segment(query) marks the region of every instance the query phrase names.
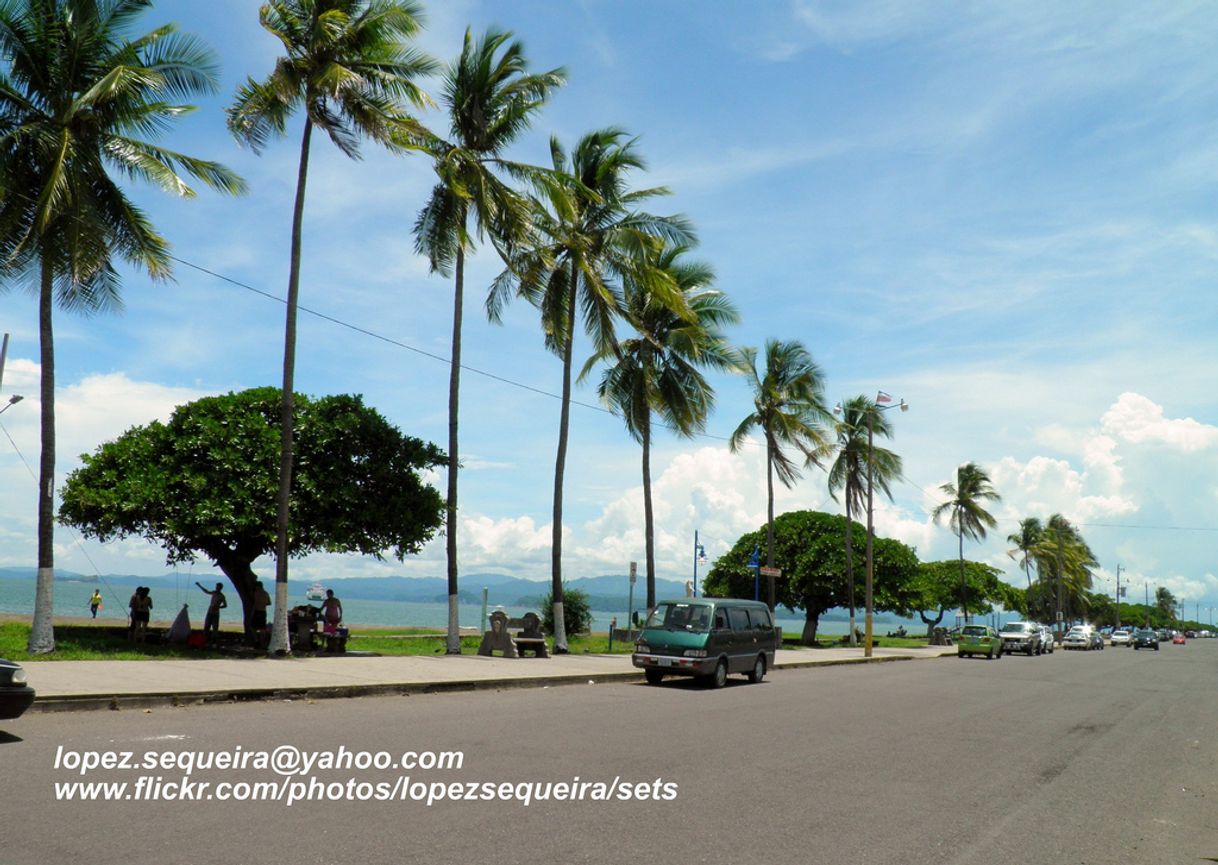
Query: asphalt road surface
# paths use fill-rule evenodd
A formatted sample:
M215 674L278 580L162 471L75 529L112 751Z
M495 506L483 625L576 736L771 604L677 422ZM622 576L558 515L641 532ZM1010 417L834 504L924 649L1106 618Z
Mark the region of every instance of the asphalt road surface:
M918 661L779 672L757 686L738 680L718 692L680 681L660 686L602 685L416 696L34 715L0 724L0 861L3 865L305 863L818 863L1065 865L1185 865L1218 856L1218 644L1217 640L1163 646L1159 652L1112 649L1029 658ZM74 769L91 752L163 760L217 750L245 769L197 768L189 776L191 801L149 801L149 784L182 782L181 767ZM281 746L339 754L340 765L287 778L257 764L258 754ZM463 752L460 769L359 768L338 750L378 752L399 763L411 752ZM118 801L65 801L69 782L118 782ZM219 795L253 795L262 782L296 783L295 794L316 797L290 804L268 785L258 795L279 795L277 801L220 801ZM475 795L475 801L413 801L413 797L445 795Z

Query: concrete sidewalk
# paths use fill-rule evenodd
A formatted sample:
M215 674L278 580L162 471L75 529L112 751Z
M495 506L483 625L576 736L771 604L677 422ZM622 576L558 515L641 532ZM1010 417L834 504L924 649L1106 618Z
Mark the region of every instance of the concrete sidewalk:
M31 711L60 711L270 699L320 698L522 687L637 680L643 678L628 655L563 654L546 659L509 659L465 654L458 656L321 656L312 658L118 661L49 661L24 664L37 697ZM872 659L865 658L861 647L778 651L776 669L933 658L955 653L954 646L907 649L874 649Z

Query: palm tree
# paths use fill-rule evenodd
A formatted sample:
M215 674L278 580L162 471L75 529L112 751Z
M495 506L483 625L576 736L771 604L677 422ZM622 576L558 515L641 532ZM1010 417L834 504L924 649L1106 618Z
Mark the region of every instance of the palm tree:
M41 654L55 650L52 611L54 569L53 542L55 446L55 386L53 306L90 314L122 307L116 257L144 270L155 280L170 277L169 245L114 181L112 173L145 181L185 198L195 195L182 174L230 194L244 191L243 181L221 165L165 149L144 139L165 130L172 119L191 109L175 102L217 89L213 54L199 41L166 24L133 39L128 35L134 19L151 4L146 0L10 0L0 4L0 55L9 67L0 74L0 270L5 281L28 279L38 299L41 367L41 446L38 512L38 577L29 652Z
M285 52L266 81L246 80L228 111L228 128L237 139L259 153L271 138L284 135L290 115L303 106L304 114L292 224L284 351L281 417L281 452L278 503L275 615L269 651L277 655L288 650L287 603L289 513L293 447L295 349L303 217L311 135L316 125L346 156L357 159L362 136L389 146L410 120L403 112L402 99L421 107L428 99L414 81L437 68L431 59L404 44L420 30L421 8L412 0L269 0L260 9L261 26L281 41Z
M572 361L576 319L582 317L597 353L615 343L614 323L622 308L620 281L629 277L657 299L688 315L682 295L669 275L650 266L655 249L664 244L691 245L695 235L683 216L655 216L635 209L643 200L668 193L663 187L631 191L626 184L629 171L646 167L634 144L621 129L609 128L584 135L569 157L555 137L551 139L552 174L538 178L538 198L533 199L532 241L513 256L511 264L497 279L487 300L488 316L497 321L510 298L516 294L539 306L546 347L562 357L563 375L559 431L554 480L551 561L556 653L567 652L562 605L562 507L571 397Z
M786 449L794 449L803 455L805 465L819 466L832 447L826 428L832 421L832 415L825 405L823 373L801 342L771 339L766 342L765 373L760 376L757 369L757 350L751 347L742 349L745 367L751 379L755 410L743 419L731 436L729 443L731 452L737 453L754 427L762 431L766 446L767 512L767 566L773 567L774 475L789 489L801 476L798 464Z
M846 512L846 558L850 615L850 640L852 645L856 643L852 534L853 514L865 509L867 497L868 453L870 449L872 483L892 501L890 484L902 475L902 459L890 450L869 444L869 433L890 439L893 429L884 412L868 397L860 395L841 403L841 415L834 425L836 457L828 472L828 489L836 502L839 491L844 493Z
M1048 520L1041 533L1039 541L1031 552L1039 570L1048 579L1052 581L1055 597L1056 617L1063 617L1067 610L1080 610L1086 606L1086 594L1092 583L1091 572L1098 564L1093 553L1073 524L1060 513L1054 513Z
M648 609L655 606L655 580L654 521L651 484L650 455L654 414L677 435L689 437L703 431L714 401L714 390L699 368L733 371L739 369L740 359L721 332L722 327L739 322L739 316L729 299L721 292L711 289L715 276L710 265L683 260L687 247L670 245L657 255L653 266L669 274L684 296L690 316L682 316L632 279L626 279L623 317L637 335L596 352L586 363L580 375L581 382L597 364L608 363L597 389L601 399L622 417L631 436L642 445L642 464Z
M431 270L447 276L455 271L454 303L450 375L446 545L449 607L447 653L459 655L457 530L458 416L465 255L474 243L468 225L472 213L478 238L488 235L506 261L512 249L523 237L528 224L528 201L499 178L496 169L518 176L529 173L529 168L506 160L503 152L527 127L534 114L544 105L550 90L565 83L564 69L529 75L521 43L508 41L512 35L491 28L476 43L467 29L462 53L446 70L440 101L450 120L450 140L424 132L406 138L431 156L439 180L415 224L416 251L428 256Z
M1007 536L1007 542L1014 546L1007 553L1013 560L1021 556L1019 564L1024 570L1029 590L1032 585L1030 569L1035 559L1033 552L1040 540L1043 532L1043 527L1039 519L1035 517L1024 518L1020 523L1018 531Z
M971 462L958 467L956 482L941 485L940 490L950 496L950 500L939 505L932 512L932 517L937 523L942 514L949 513L951 530L958 535L960 547L961 601L965 622L968 618L963 551L964 537L979 541L986 537L986 529L996 527L997 521L984 507L984 502L998 502L1002 498L993 488L988 474L975 463Z

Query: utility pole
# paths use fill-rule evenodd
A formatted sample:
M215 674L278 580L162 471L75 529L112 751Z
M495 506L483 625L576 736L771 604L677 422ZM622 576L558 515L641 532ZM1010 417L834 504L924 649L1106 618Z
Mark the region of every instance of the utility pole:
M1120 580L1120 575L1122 567L1119 563L1116 570L1116 602L1115 629L1119 629L1121 625L1120 606L1121 591Z
M2 340L0 343L0 391L2 391L3 377L9 339L9 334L4 332Z

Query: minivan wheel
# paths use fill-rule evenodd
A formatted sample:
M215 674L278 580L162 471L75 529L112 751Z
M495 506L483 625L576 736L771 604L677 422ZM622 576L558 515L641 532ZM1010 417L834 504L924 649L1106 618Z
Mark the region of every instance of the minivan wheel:
M661 671L653 669L647 669L645 672L645 678L648 684L657 685L661 683L664 675Z
M725 686L727 680L728 670L726 660L720 659L712 676L711 683L714 688L721 688Z
M748 677L751 683L758 683L762 681L766 671L766 663L763 656L759 656L756 661L754 666Z

